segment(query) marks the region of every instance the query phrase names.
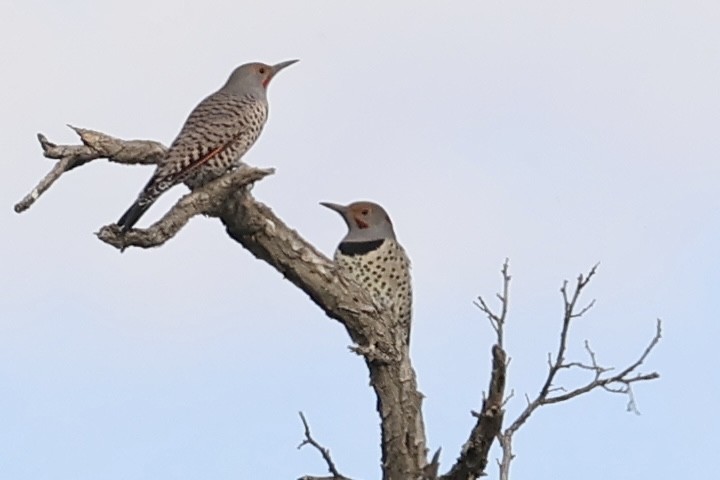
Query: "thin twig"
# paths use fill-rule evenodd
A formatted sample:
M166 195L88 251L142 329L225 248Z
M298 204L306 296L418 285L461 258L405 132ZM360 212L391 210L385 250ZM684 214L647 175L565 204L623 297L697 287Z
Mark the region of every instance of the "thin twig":
M330 477L322 477L323 478L327 478L335 480L350 480L349 478L339 473L330 455L330 450L322 446L312 437L308 423L302 411L298 413L302 421L304 428L304 440L299 444L297 448L300 449L306 445L310 445L320 452L320 453L327 465L329 472L333 475ZM300 478L305 480L312 479L319 479L320 477L310 477L306 476Z
M615 375L603 378L601 378L602 373L605 373L613 369L596 366L596 378L585 385L570 391L562 395L552 397L548 396L542 400L541 404L553 404L568 400L595 389L600 388L612 393L617 393L629 395L628 407L628 411L638 412L635 400L632 395L631 384L642 381L655 380L661 376L656 372L645 374L637 374L633 376L628 376L642 365L650 353L658 343L662 336L662 329L661 322L658 318L656 325L656 332L648 345L637 361Z
M497 436L502 449L502 456L498 464L500 472L500 480L509 480L510 465L515 456L512 451L512 438L517 431L540 406L566 401L596 389L603 389L610 392L628 395L628 411L639 413L631 387L633 383L657 379L660 375L656 372L631 375L642 365L661 338L661 320L657 321L656 332L649 344L636 361L615 375L604 376L615 369L601 366L598 362L596 354L591 348L589 342L585 340L585 349L590 359L590 364L579 362L565 362L565 356L571 321L585 315L594 305L594 300L581 309L577 306L581 294L596 272L597 265L594 265L586 277L580 274L572 291L568 291L568 282L564 281L561 291L564 304L564 312L558 347L554 355L548 354L548 373L537 396L533 399L526 395L527 403L526 407L505 431ZM573 389L555 385L556 376L561 370L575 368L593 372L593 378L583 386Z
M515 457L515 456L512 450L512 433L498 433L498 441L501 447L502 453L501 460L497 461L500 473L499 478L501 480L509 480L510 464Z
M500 302L500 314L495 313L482 296L479 296L474 303L486 316L496 334L496 343L500 348L504 348L504 326L508 312L509 300L509 286L511 279L509 272L509 259L506 258L502 268L501 273L503 280L503 284L502 293L497 293L496 297Z
M534 400L528 400L528 405L514 422L510 426L506 432L514 433L544 401L547 397L553 384L555 377L564 364L564 358L567 347L567 339L572 319L576 318L580 315L575 312L576 305L583 290L595 274L597 265L592 267L586 278L581 274L578 278L573 292L569 293L567 287L567 281L563 282L561 292L564 303L564 312L559 344L553 359L550 355L548 360L549 366L548 374L537 396ZM582 309L587 313L587 307Z

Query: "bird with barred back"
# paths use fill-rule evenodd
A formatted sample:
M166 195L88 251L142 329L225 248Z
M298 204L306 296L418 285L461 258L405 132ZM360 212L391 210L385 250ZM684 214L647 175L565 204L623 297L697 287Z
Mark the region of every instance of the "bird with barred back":
M398 243L390 217L380 205L372 202L360 201L345 206L321 201L321 205L339 213L347 224L348 232L337 247L334 256L334 261L344 274L352 278L368 291L375 302L391 311L395 320L406 333L406 340L409 345L412 302L412 290L410 272L410 261L402 246Z
M236 68L223 87L200 102L190 114L180 132L157 167L155 172L134 203L117 222L123 232L128 231L157 199L162 194L176 184L183 182L193 189L221 176L241 163L241 158L252 146L260 135L268 116L267 88L272 78L280 71L299 60L290 60L272 66L261 63L248 63Z

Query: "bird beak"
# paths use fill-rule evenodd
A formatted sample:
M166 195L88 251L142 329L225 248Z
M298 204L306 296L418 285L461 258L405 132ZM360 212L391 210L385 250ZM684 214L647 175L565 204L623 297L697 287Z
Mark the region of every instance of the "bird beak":
M320 202L320 206L321 205L337 212L341 215L343 216L345 215L347 211L347 207L342 205L326 202Z
M273 76L283 69L299 61L300 60L294 59L296 60L291 60L282 62L272 66Z

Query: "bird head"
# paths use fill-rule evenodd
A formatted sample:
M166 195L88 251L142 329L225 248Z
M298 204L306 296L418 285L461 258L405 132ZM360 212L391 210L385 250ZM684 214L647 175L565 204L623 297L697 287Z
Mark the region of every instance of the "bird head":
M395 235L392 223L389 216L383 207L375 203L366 201L358 201L345 206L327 202L321 202L321 205L335 211L341 215L345 221L348 228L348 233L342 241L355 242L370 241L384 239L395 239Z
M223 89L240 92L258 90L265 91L273 77L280 71L300 60L290 60L273 65L269 65L257 62L244 64L236 68L232 73Z

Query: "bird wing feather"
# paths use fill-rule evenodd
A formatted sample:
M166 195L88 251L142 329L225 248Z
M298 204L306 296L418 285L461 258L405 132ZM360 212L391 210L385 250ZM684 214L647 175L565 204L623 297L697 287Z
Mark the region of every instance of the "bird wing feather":
M250 128L244 118L242 104L233 98L221 99L217 93L204 100L192 111L175 140L171 145L166 156L147 185L145 191L152 196L160 193L179 182L194 170L204 165L230 147L245 135L250 135Z

